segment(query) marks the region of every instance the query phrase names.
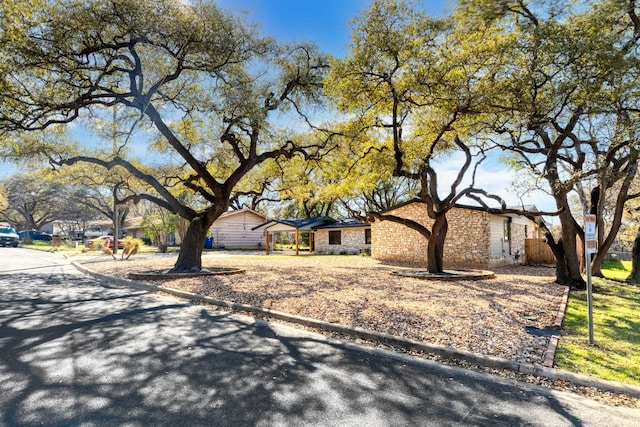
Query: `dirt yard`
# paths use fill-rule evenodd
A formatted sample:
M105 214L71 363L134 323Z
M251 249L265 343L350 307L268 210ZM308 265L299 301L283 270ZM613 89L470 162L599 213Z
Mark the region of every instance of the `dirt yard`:
M215 252L203 255L203 267L236 267L244 269L245 273L226 276L213 276L163 281L163 285L234 302L253 305L334 323L362 328L492 356L539 364L543 362L549 338L527 334L526 327L544 328L553 324L561 303L564 288L553 283L554 270L546 267L505 267L494 269L497 278L477 281L452 281L430 280L394 276L390 272L410 268L383 264L369 257L357 256L333 256L237 254ZM93 270L122 277L129 273L169 269L175 262L176 256L144 255L127 261L114 261L105 257L105 261L88 265Z

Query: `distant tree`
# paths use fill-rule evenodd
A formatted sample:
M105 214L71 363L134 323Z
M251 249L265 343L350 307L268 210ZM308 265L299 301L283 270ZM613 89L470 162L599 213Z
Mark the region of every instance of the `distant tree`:
M161 253L166 253L168 249L169 241L168 239L170 234L175 232L179 217L162 208L157 206L153 206L144 214L142 222L140 224L144 230L146 235L150 237Z
M8 207L8 198L6 192L6 191L3 187L2 183L0 183L0 212L1 212L5 211Z
M631 254L632 268L630 273L626 280L628 283L640 284L640 197L637 197L627 202L625 212L625 221L627 226L621 239L631 243ZM636 179L633 189L637 191L640 186L640 179Z
M414 198L418 195L419 188L416 182L395 177L392 177L384 181L380 181L376 187L370 190L365 191L353 198L341 200L346 209L355 216L359 216L366 217L366 213L377 212L382 212Z
M21 230L38 230L58 218L66 202L61 196L63 189L62 183L52 180L49 171L42 170L33 172L14 175L3 180L0 185L5 188L7 196L7 207L0 212L0 218L15 225Z
M25 13L15 13L13 2L0 2L0 15L10 20L0 32L0 136L7 152L18 148L25 155L47 155L54 165L92 164L105 169L124 168L146 190L122 197L122 202L148 200L187 220L189 224L173 272L200 270L203 241L211 224L229 208L234 191L260 163L310 154L323 146L323 141L303 139L296 135L311 123L306 106L321 102L322 84L328 59L309 44L278 46L273 40L259 37L252 27L226 14L210 2L116 0L105 2L70 1L25 7ZM39 133L29 137L28 132L54 131L57 125L80 121L91 122L97 117L106 122L114 109L122 120L118 126L129 128L128 136L111 149L93 150L88 147L64 147ZM146 145L144 163L134 163L123 148L148 134L156 134L158 138ZM197 206L182 203L172 191L179 188L188 190L199 197ZM275 120L284 117L297 120L297 132L276 129ZM135 128L145 131L135 135ZM11 144L17 137L21 144Z
M74 203L88 213L93 215L92 220L101 219L107 219L111 221L114 229L122 230L131 211L131 206L136 200L122 201L134 194L141 188L135 185L136 181L124 168L114 168L105 172L100 168L87 168L69 167L61 169L61 176L65 177L66 181L72 184L70 196Z

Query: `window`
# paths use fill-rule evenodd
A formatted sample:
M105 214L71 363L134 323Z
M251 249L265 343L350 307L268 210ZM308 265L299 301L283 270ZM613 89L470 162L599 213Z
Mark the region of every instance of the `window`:
M365 229L365 244L371 244L371 229Z
M503 220L504 234L504 242L507 242L508 250L508 252L503 246L503 253L506 252L510 255L512 254L511 229L511 218L508 218Z
M329 244L332 245L341 245L341 232L342 231L339 230L335 231L329 231Z
M504 219L503 222L503 235L504 241L509 241L511 237L511 220L509 219Z

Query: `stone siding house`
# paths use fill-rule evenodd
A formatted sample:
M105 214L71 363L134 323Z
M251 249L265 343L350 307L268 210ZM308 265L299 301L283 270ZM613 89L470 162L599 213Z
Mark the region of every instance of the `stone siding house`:
M444 251L444 268L455 267L490 268L502 265L525 263L525 239L537 237L538 231L535 223L520 215L489 213L477 207L460 205L447 212L448 228ZM426 264L428 240L418 232L398 223L387 221L376 220L371 225L371 253L374 258L384 261L412 264ZM423 201L413 200L383 212L412 220L429 227L433 221L428 216L426 206Z
M269 254L271 250L275 250L277 241L282 241L283 235L286 241L293 243L293 248L298 255L302 245L306 250L313 253L315 228L316 227L337 222L336 220L327 216L322 217L317 217L298 219L274 219L258 225L253 230L263 230L265 238L265 245L266 253Z
M321 254L347 254L370 253L371 249L371 225L367 223L363 223L356 220L345 220L322 226L314 227L315 237L315 252Z

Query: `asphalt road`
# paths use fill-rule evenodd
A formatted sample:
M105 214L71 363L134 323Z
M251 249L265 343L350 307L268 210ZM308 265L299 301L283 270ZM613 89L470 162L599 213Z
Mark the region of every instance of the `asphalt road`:
M640 410L612 408L573 394L557 392L493 376L383 352L246 317L191 304L177 298L152 294L145 291L105 285L79 273L60 256L23 249L0 248L0 426L122 426L400 426L461 425L513 426L524 425L557 426L640 426Z

